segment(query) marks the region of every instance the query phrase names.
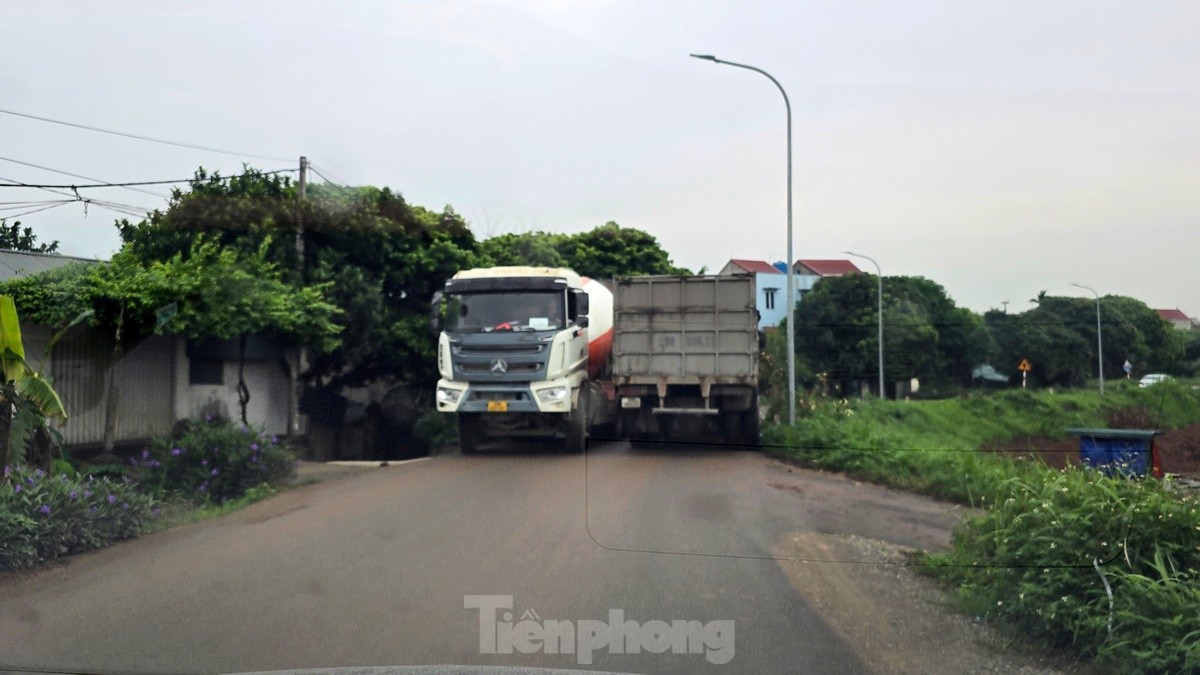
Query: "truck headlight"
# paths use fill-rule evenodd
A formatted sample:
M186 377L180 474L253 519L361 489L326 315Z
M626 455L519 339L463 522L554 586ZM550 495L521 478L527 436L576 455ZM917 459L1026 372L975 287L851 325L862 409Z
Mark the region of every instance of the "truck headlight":
M557 386L540 390L536 393L539 399L542 403L550 403L562 401L569 395L569 388L565 386Z
M461 395L461 390L443 387L439 387L436 392L436 397L438 401L452 404L457 402Z

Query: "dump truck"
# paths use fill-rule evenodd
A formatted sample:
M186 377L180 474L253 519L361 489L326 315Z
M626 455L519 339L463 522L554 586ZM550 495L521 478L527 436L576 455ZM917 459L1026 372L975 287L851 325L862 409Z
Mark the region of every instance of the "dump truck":
M638 439L672 440L685 434L708 439L715 432L728 442L751 446L758 442L757 367L759 350L753 276L650 276L613 279L608 285L563 268L512 266L461 270L435 295L430 320L438 335L438 381L435 396L438 411L455 414L461 451L474 454L487 441L555 438L570 452L581 452L594 432Z
M749 275L711 276L646 276L617 279L615 283L615 321L611 375L619 405L618 433L632 440L722 439L726 444L749 448L758 445L760 425L757 390L758 360L761 344L755 300L755 280Z

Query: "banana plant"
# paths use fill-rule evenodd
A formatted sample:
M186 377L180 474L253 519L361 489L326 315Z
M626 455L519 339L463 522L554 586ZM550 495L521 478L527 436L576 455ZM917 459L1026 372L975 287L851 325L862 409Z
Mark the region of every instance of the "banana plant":
M67 423L68 415L60 397L48 378L30 366L26 354L14 299L10 296L0 295L0 367L4 380L0 384L0 463L8 467L15 453L17 459L28 459L30 447L40 449L43 463L49 463L49 444L61 447L61 435L50 422ZM42 363L45 364L51 350L66 331L91 317L91 310L81 314L52 338L43 356Z

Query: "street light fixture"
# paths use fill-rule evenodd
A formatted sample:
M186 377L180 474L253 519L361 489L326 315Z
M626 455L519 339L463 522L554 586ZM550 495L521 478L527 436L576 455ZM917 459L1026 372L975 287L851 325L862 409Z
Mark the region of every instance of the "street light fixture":
M863 258L873 263L877 267L878 290L878 375L879 396L881 400L885 398L884 368L883 324L882 283L882 276L881 269L877 261L872 257L847 251L844 251L846 255Z
M744 64L722 60L712 55L690 54L691 57L716 63L753 71L767 77L778 89L783 97L787 119L787 274L787 359L788 381L788 424L795 424L796 397L795 384L795 278L793 253L792 176L792 124L790 102L782 85L770 74L759 68Z
M1095 290L1088 286L1076 283L1072 283L1069 285L1087 290L1093 293L1095 297L1096 307L1097 336L1099 391L1102 396L1104 393L1104 380L1102 350L1102 336L1100 306L1100 299L1098 294Z

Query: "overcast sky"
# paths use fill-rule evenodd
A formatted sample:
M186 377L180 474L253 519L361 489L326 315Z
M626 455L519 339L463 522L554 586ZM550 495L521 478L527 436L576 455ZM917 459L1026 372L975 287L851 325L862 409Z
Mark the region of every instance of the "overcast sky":
M459 210L479 236L526 230L582 231L611 220L652 232L680 265L716 271L731 257L783 260L786 252L786 122L781 96L768 80L752 72L687 58L689 52L707 53L767 69L787 88L794 112L795 257L842 257L847 249L876 257L886 274L920 274L940 282L957 302L979 311L1002 305L1021 312L1035 294L1087 295L1070 281L1200 315L1200 4L1193 2L798 2L794 0L651 2L620 0L453 2L31 2L0 0L0 109L289 161L285 163L154 144L0 114L0 178L34 184L82 181L7 161L17 160L114 182L186 178L200 165L231 174L245 162L267 169L294 167L302 153L324 174L344 182L393 187L414 204ZM113 212L72 204L20 218L44 239L60 239L64 253L103 258L118 248ZM86 194L148 209L166 202L150 194L112 189ZM3 188L0 201L58 199L49 192Z

